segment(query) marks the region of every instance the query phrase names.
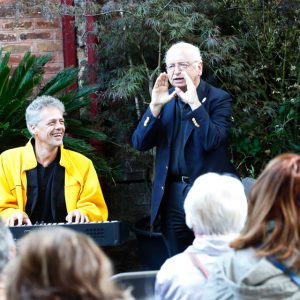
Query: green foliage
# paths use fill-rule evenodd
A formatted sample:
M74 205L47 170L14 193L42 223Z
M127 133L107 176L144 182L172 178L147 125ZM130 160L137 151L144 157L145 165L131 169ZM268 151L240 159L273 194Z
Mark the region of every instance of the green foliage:
M90 139L101 141L107 140L107 136L104 133L90 129L87 121L80 117L80 113L79 109L88 106L90 102L90 94L96 91L96 87L80 87L76 89L70 90L70 87L77 82L78 72L75 68L67 68L61 71L45 84L43 85L44 66L51 59L50 55L37 57L26 52L16 69L12 71L8 64L11 53L6 53L2 56L2 50L0 50L0 139L1 143L0 150L1 152L9 148L23 145L30 136L25 123L25 110L28 104L28 100L43 95L49 95L57 97L65 104L66 112L67 135L63 141L66 147L82 153L91 158L94 162L96 167L102 174L111 176L111 169L104 158L97 156L94 147L89 143Z
M116 140L125 144L129 142L129 137L135 123L150 101L150 95L154 80L159 72L164 71L163 55L170 44L180 40L190 42L200 47L204 60L204 71L203 78L209 82L226 90L232 94L234 101L234 119L232 128L231 153L233 161L242 176L257 176L263 166L277 154L288 151L299 152L300 130L299 116L300 64L300 10L295 1L260 1L256 0L192 1L142 0L138 1L109 1L103 6L97 27L97 33L101 42L99 46L99 56L101 60L99 71L99 82L101 89L99 100L102 106L101 115L101 122Z
M300 29L300 7L292 1L253 1L231 1L227 8L235 12L236 22L232 27L232 33L237 38L239 50L233 59L241 64L240 72L235 72L232 82L228 82L222 71L217 74L222 76L222 81L226 82L226 86L234 96L235 101L234 112L235 124L234 122L232 150L240 164L241 171L245 173L254 166L256 176L267 161L279 154L285 152L294 152L299 153L300 147L300 124L299 120L300 104L299 100L300 84L300 41L299 37Z

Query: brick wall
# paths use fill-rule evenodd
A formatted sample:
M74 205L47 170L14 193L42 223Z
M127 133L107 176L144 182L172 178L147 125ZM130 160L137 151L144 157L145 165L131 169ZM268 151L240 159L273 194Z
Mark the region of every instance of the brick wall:
M46 20L39 11L33 8L31 13L29 14L18 16L15 9L14 2L9 0L0 0L0 47L5 51L11 51L10 65L14 66L19 62L26 51L30 51L31 53L36 55L51 54L52 60L44 66L46 70L45 79L51 78L55 74L64 67L61 19L54 19Z

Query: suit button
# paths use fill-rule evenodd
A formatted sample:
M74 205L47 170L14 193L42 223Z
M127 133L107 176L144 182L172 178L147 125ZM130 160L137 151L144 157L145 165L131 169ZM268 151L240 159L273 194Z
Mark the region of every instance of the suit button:
M166 169L168 169L168 166L166 166Z
M162 186L161 189L164 190L164 186Z

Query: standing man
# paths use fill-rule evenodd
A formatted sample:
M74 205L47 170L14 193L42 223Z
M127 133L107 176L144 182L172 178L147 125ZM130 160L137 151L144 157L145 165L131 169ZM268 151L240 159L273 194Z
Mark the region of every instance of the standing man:
M30 225L37 222L53 223L66 222L82 223L92 221L103 221L107 220L108 213L96 172L92 162L86 157L76 152L64 149L63 144L63 138L65 131L65 127L63 115L65 111L64 104L56 98L49 96L42 96L37 98L27 107L25 116L28 130L33 136L25 146L8 150L0 154L0 216L11 226L25 224Z
M186 226L183 205L185 197L195 179L200 175L208 172L237 174L230 162L227 151L227 143L229 134L231 111L231 98L229 94L210 85L201 79L203 66L202 59L199 49L191 44L183 42L176 43L167 51L165 59L167 73L161 73L157 79L152 92L151 102L133 134L133 147L139 150L146 150L156 147L156 160L151 205L151 224L155 220L160 209L162 220L162 230L166 241L170 257L181 252L192 243L194 236L191 230ZM168 80L173 87L168 91Z

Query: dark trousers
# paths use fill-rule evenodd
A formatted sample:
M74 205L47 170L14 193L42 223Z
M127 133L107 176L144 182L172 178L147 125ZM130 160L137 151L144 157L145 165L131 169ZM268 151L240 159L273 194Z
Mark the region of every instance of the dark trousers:
M163 197L161 221L162 219L162 231L168 251L170 257L182 252L190 245L191 245L194 239L194 235L192 231L186 226L185 219L185 215L183 207L184 201L186 196L188 192L191 187L191 185L181 182L169 182L166 187L165 195Z

